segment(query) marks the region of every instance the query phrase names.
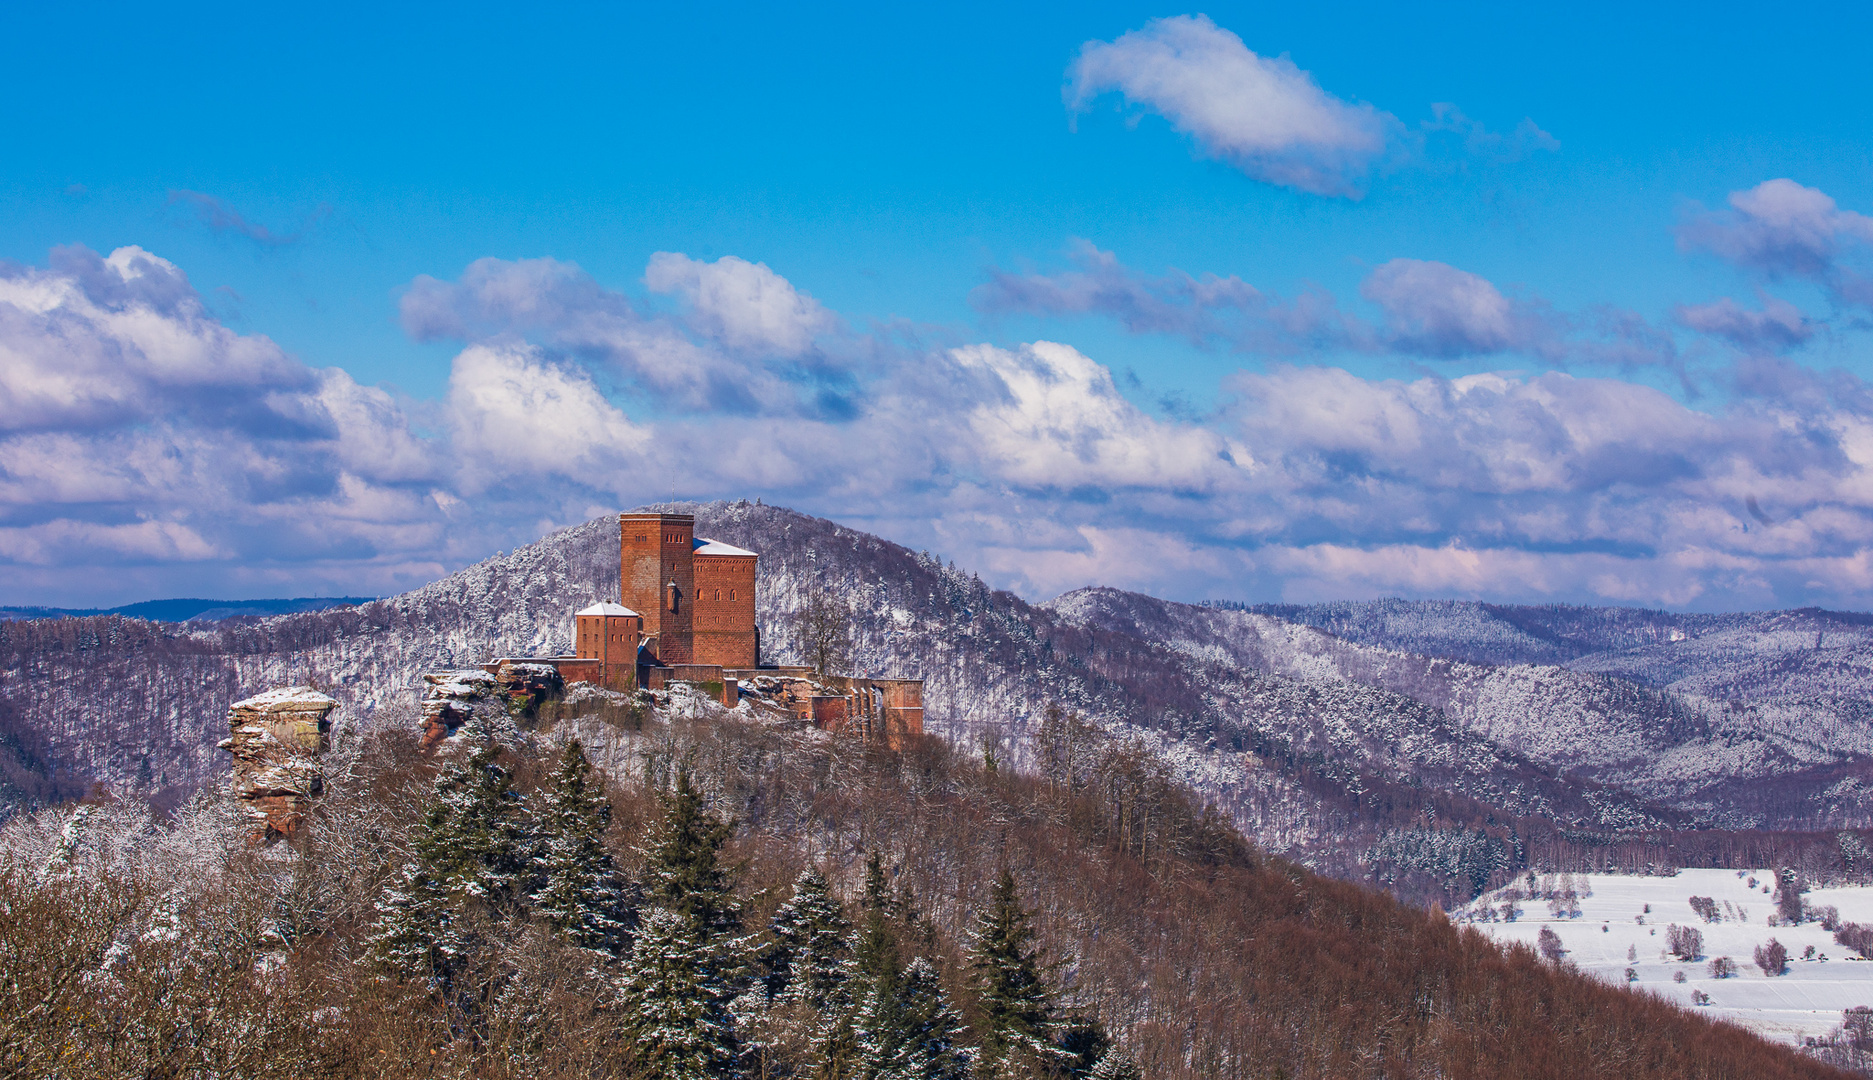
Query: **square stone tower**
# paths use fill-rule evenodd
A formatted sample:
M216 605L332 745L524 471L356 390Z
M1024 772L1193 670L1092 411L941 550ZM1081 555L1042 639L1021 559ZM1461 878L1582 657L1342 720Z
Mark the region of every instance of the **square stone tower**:
M637 612L615 603L603 602L576 612L576 632L575 657L599 661L600 680L603 685L616 689L635 679L637 650L642 636L643 619Z
M717 541L697 537L693 554L696 601L693 621L695 662L735 669L752 669L758 665L759 644L754 603L758 556L755 552Z
M663 665L694 664L694 614L695 592L693 549L694 515L685 514L621 514L621 598L623 606L640 614L645 644Z

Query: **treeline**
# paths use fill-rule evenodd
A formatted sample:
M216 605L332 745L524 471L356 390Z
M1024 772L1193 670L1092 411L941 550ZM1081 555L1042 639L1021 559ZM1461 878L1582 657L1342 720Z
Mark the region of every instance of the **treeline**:
M1612 987L1373 892L1261 855L1171 783L1060 715L1051 723L1053 757L1037 777L922 739L896 751L780 733L730 720L654 721L635 733L562 719L609 774L584 768L585 755L529 737L426 758L400 733L334 751L328 793L295 846L249 852L232 817L204 800L163 831L114 807L96 807L83 828L51 811L14 821L0 837L0 963L0 1072L19 1075L576 1076L1038 1076L1083 1073L1161 1077L1782 1077L1839 1075L1807 1058L1635 991ZM144 822L106 836L111 815ZM139 869L144 848L172 860Z
M1777 867L1793 868L1816 885L1873 884L1873 839L1864 831L1789 832L1746 830L1667 830L1640 832L1565 830L1530 822L1524 842L1527 866L1544 872L1668 874L1679 868L1759 869Z

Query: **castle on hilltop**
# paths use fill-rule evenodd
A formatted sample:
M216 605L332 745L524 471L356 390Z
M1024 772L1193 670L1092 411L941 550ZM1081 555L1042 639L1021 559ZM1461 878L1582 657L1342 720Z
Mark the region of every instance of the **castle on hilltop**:
M695 535L695 517L689 514L629 513L620 515L620 597L615 601L601 601L575 613L572 655L546 658L500 658L482 667L505 682L522 680L529 666L553 669L563 683L587 682L615 690L663 691L676 682L703 688L726 707L735 708L745 693L819 727L893 740L903 735L923 732L922 680L813 673L807 668L763 664L755 604L758 553Z

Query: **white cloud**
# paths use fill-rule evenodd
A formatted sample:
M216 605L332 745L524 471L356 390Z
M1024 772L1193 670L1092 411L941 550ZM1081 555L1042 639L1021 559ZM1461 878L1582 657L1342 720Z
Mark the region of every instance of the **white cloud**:
M839 321L814 300L762 263L754 263L729 255L708 264L676 252L657 252L651 257L643 280L651 292L682 295L690 307L691 323L698 331L734 349L792 357L810 350L817 335L836 329Z
M839 330L837 319L766 266L730 257L706 264L675 254L661 253L652 259L646 281L654 290L683 293L689 306L689 325L643 310L623 293L604 288L576 265L551 259L505 260L486 258L471 263L454 283L419 275L399 302L405 331L418 340L448 339L469 342L529 341L597 368L665 405L697 414L795 414L836 409L849 376L844 359L813 348L815 337Z
M1376 268L1361 286L1361 294L1384 309L1386 334L1393 347L1405 351L1445 357L1503 351L1533 345L1541 338L1541 324L1484 278L1441 262L1396 258Z
M175 522L146 521L109 525L62 519L26 527L0 527L0 557L23 563L42 565L70 564L75 553L144 562L191 562L225 557L230 553L209 541L193 529Z
M1388 138L1398 126L1396 119L1370 106L1346 102L1326 92L1287 57L1262 57L1247 48L1241 38L1201 15L1157 19L1110 42L1089 41L1069 69L1065 97L1070 108L1081 109L1111 90L1166 117L1178 131L1192 135L1207 155L1227 162L1258 179L1323 195L1357 195L1369 170L1387 152Z
M1002 393L976 403L965 419L970 438L956 448L972 457L983 473L1021 486L1067 488L1076 486L1210 488L1232 469L1224 439L1204 428L1158 422L1131 405L1118 391L1108 370L1069 346L1043 341L1011 350L978 344L952 350L950 356L962 369L988 375Z
M1786 348L1802 344L1814 336L1816 327L1795 305L1779 298L1764 296L1761 310L1747 310L1729 296L1705 305L1680 305L1673 313L1682 325L1698 332L1723 338L1745 349Z
M103 258L79 247L55 251L54 268L0 271L0 431L45 430L224 408L227 394L244 396L269 389L300 390L310 383L309 374L265 337L236 335L210 317L178 267L137 247L124 247Z
M461 467L465 491L478 492L492 485L525 477L551 475L574 479L601 491L612 487L610 475L647 446L651 434L634 424L600 392L586 372L547 362L530 346L474 346L463 351L454 361L448 397L454 435L453 448Z
M1873 245L1873 217L1840 209L1834 199L1818 189L1781 177L1729 195L1729 211L1692 213L1679 227L1678 236L1681 247L1707 250L1744 269L1771 279L1788 276L1812 279L1827 288L1839 302L1873 306L1873 280L1865 270L1869 245Z

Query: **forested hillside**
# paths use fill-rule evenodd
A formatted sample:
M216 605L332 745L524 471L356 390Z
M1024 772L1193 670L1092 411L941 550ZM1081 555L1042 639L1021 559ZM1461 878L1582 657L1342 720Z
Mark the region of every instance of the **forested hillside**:
M222 796L206 793L161 825L131 802L37 812L0 830L0 1070L19 1075L558 1077L820 1076L1261 1078L1420 1077L1780 1078L1840 1075L1788 1049L1516 949L1505 952L1442 916L1264 855L1170 781L1153 757L1055 710L1045 721L1029 776L929 737L896 750L758 725L689 703L671 716L561 709L535 730L468 727L431 757L403 729L343 737L328 758L329 788L295 841L255 853Z
M1110 732L1147 746L1258 844L1340 877L1380 882L1414 899L1458 901L1525 864L1537 848L1556 859L1618 848L1637 866L1673 858L1675 830L1702 824L1834 829L1867 825L1866 727L1848 710L1811 709L1779 728L1766 704L1718 705L1682 691L1557 667L1493 667L1359 645L1299 624L1095 589L1040 606L989 588L970 573L864 533L783 509L742 502L670 507L698 514L697 532L761 552L757 613L767 660L795 661L790 624L808 590L828 592L849 608L854 671L926 678L929 731L971 751L987 745L1014 768L1031 768L1034 730L1051 704L1077 711ZM0 622L0 813L64 797L95 782L171 806L224 775L225 714L229 702L273 685L310 680L341 701L338 724L364 730L399 728L411 720L422 672L566 649L572 611L617 592L617 519L603 517L482 562L414 592L349 608L211 623L161 624L115 616Z
M1873 670L1873 650L1864 631L1845 617L1812 613L1711 617L1601 609L1603 621L1580 609L1494 609L1481 605L1379 603L1300 610L1349 631L1349 637L1256 612L1178 604L1096 587L1067 594L1047 606L1078 621L1126 632L1192 656L1321 683L1349 683L1384 688L1436 709L1467 731L1567 776L1590 779L1709 824L1737 828L1820 829L1873 826L1866 765L1873 756ZM1424 641L1426 624L1449 633L1473 632L1481 645L1506 626L1504 611L1533 624L1532 612L1547 615L1578 645L1678 636L1676 641L1577 657L1564 666L1521 663L1482 663L1363 643L1372 637ZM1408 609L1419 614L1417 634L1371 632L1406 621ZM1675 678L1634 678L1640 668ZM1815 642L1833 642L1817 656Z

